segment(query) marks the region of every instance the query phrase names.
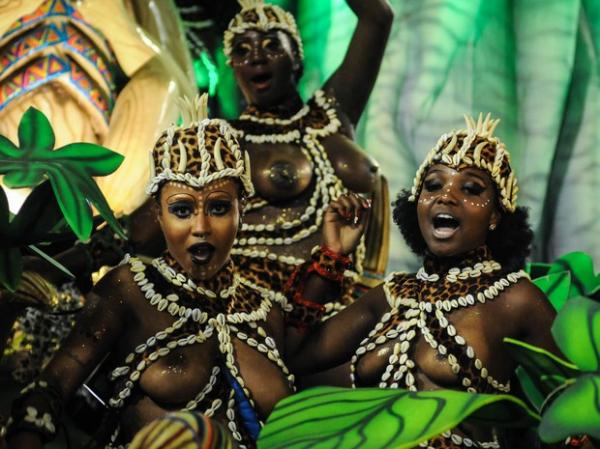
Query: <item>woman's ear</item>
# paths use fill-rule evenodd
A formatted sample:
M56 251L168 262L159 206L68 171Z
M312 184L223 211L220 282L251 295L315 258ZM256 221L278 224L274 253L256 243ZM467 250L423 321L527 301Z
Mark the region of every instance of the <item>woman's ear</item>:
M494 210L491 215L490 220L488 227L489 230L492 231L496 229L499 224L501 219L501 215L497 208L494 208Z

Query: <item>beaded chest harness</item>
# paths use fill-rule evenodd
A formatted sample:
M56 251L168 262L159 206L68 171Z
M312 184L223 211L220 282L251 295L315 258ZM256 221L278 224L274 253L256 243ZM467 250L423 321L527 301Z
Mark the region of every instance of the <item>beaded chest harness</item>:
M414 275L403 273L393 273L388 276L383 287L391 310L384 314L377 325L361 343L351 360L351 380L354 387L356 380L355 374L358 360L367 353L377 351L380 346L392 341L396 342L378 385L382 388L404 388L417 392L416 377L417 366L412 358L419 335L443 358L447 360L454 374L458 376L464 390L475 393L510 392L510 383L502 384L492 377L476 355L474 350L448 319L448 315L457 309L470 307L494 299L505 289L528 275L523 271L501 275L501 265L488 258L489 250L480 247L474 265L452 268L444 274L428 274L423 267ZM450 439L454 445L471 447L475 444L472 440L453 433L449 433L443 437ZM499 447L497 442L479 443L480 447Z
M250 391L246 387L235 357L232 336L261 353L275 364L286 378L292 391L294 388L294 378L285 365L273 339L267 332L264 326L267 316L275 302L285 311L292 309L283 294L260 286L236 274L230 265L219 273L230 285L217 292L198 285L167 263L164 258L154 259L150 268L139 259L127 255L123 263L129 263L135 281L150 304L158 310L172 315L175 320L172 325L150 337L127 356L123 364L112 371L110 377L116 384L115 393L108 403L112 408L121 409L145 370L154 362L179 348L203 343L213 336L217 337L220 360L213 366L210 379L201 391L187 403L183 410L196 410L209 417L218 413L225 417L228 428L241 449L253 446L243 425L236 406L235 391L226 378L227 373L239 384L251 406L256 407ZM111 443L108 447L114 447L118 437L118 428L111 438ZM224 398L228 398L224 409Z
M320 231L323 221L323 216L330 202L348 192L333 169L321 140L340 131L341 123L337 116L332 98L326 96L320 89L299 111L290 118L282 119L274 115L258 116L258 111L246 111L233 124L237 138L242 141L253 143L290 143L298 145L304 155L314 168L315 187L306 207L300 217L289 221L255 224L243 223L234 245L233 254L255 257L264 257L264 253L269 251L257 251L254 246L279 247L296 243L305 239ZM247 204L245 211L257 211L268 205L268 201L256 195ZM354 257L354 266L358 273L362 273L362 262L364 258L364 241L362 241ZM284 256L278 258L285 263L297 265L305 260L299 258Z

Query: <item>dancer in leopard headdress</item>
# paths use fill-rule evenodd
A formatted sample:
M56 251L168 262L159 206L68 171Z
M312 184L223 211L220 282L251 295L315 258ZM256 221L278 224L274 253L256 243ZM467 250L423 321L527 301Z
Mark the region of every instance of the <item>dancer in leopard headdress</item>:
M355 196L342 196L327 209L323 248L314 253L309 261L299 267L283 264L275 258L262 259L263 269L254 273L241 272L230 258L230 251L242 219L243 202L254 193L248 170L248 159L240 148L228 124L222 120L206 118L206 98L187 103L186 125L169 127L159 138L151 154L151 178L148 191L156 200L156 212L167 246L165 254L150 261L128 254L120 265L106 274L96 285L73 332L36 381L26 388L14 405L8 429L9 448L34 448L51 439L57 431L61 407L101 361L108 368L112 391L106 402L111 412L95 441L106 448L123 448L144 425L170 411L180 410L195 411L221 422L239 448L253 448L260 428L276 402L295 391L294 377L286 365L287 327L318 320L321 309L310 300L322 297L336 299L350 261L348 255L356 248L366 224L368 203Z
M503 345L503 337L513 337L558 353L549 330L555 313L550 303L522 270L532 237L525 210L516 206L518 188L507 149L493 133L498 122L489 117L475 121L467 116L467 128L442 135L417 172L412 190L401 193L395 203L394 218L412 249L425 260L417 273L391 273L382 285L372 290L313 333L310 341L300 354L311 354L310 364L303 357L290 365L299 371L320 369L350 359L350 379L354 387L375 386L413 390L454 389L477 393L502 393L511 391L510 379L516 366ZM427 448L481 447L486 448L515 447L503 439L507 436L494 430L463 425L423 444Z

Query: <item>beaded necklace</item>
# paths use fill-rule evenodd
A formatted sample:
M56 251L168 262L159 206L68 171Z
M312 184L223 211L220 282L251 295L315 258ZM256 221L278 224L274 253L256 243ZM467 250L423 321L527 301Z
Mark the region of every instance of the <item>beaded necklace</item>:
M239 119L233 123L237 138L241 141L253 143L293 143L297 146L314 168L315 186L306 206L300 217L292 220L274 221L270 223L252 224L243 223L234 245L233 254L251 257L261 257L254 249L255 245L271 247L289 245L302 241L320 231L324 214L331 201L348 192L334 170L321 140L340 131L341 123L337 115L332 98L326 96L323 91L318 90L307 104L289 118L281 118L271 113L262 113L254 108L250 108L240 115ZM257 195L251 199L246 207L246 211L258 211L269 204L267 200ZM362 273L362 264L365 252L363 238L354 258L354 265L358 273ZM303 259L292 258L281 262L293 264L302 263Z
M266 318L274 303L278 303L284 311L290 311L291 307L283 294L258 285L236 273L231 263L219 272L210 284L221 288L198 285L178 270L169 257L154 258L151 266L144 264L140 259L127 255L123 262L129 264L134 280L150 304L161 312L169 313L176 319L170 326L158 332L136 347L125 359L123 364L114 368L110 374L110 379L116 383L115 393L108 402L111 408L122 409L144 371L154 362L179 348L205 342L215 334L218 340L218 348L223 360L213 366L209 380L200 392L186 404L183 410L196 410L210 417L218 412L224 414L229 431L242 449L254 446L241 424L236 403L234 387L227 382L226 373L230 375L240 387L254 410L255 404L251 392L247 389L236 360L232 340L233 336L263 354L278 367L287 380L291 390L294 391L294 377L285 365L274 340L265 329ZM119 434L117 428L107 448L117 448L116 442ZM226 409L222 410L225 402Z
M441 271L434 261L430 260L414 275L403 273L392 273L386 279L383 288L391 310L383 315L375 327L361 343L351 360L351 385L356 386L356 366L359 359L367 353L377 351L379 347L391 341L395 342L392 352L378 384L380 388L404 388L417 392L416 379L417 366L412 358L415 345L420 335L450 365L452 372L458 376L464 389L471 393L497 391L503 393L510 392L510 383L502 384L492 377L476 355L474 349L449 321L447 315L456 309L469 307L495 299L504 289L528 276L523 270L502 275L500 264L490 259L488 247L481 247L466 256L460 266ZM499 447L497 441L481 443L454 433L439 437L450 439L457 446ZM457 292L449 297L443 293L449 291ZM426 442L423 447L432 447ZM446 296L446 299L437 299Z

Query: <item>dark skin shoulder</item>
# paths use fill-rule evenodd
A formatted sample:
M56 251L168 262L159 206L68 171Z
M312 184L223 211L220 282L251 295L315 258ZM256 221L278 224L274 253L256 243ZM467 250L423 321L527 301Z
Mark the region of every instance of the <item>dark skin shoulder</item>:
M506 303L509 310L509 315L507 318L514 320L518 325L518 338L530 344L544 348L556 354L561 353L555 343L550 331L552 323L556 315L555 310L546 296L537 286L528 280L523 279L505 292L503 301Z

